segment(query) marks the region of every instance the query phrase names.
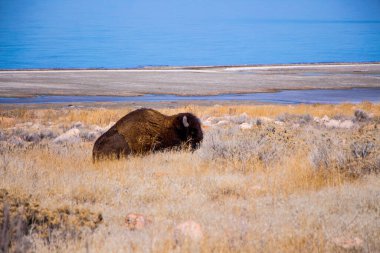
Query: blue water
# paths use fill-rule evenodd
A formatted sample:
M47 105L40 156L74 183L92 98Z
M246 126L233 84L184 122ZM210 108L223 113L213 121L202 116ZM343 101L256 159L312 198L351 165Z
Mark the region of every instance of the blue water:
M130 97L100 96L40 96L25 98L12 98L0 97L0 104L36 104L59 103L73 103L80 102L84 103L93 102L167 102L190 101L252 101L268 103L287 104L310 104L314 103L331 104L343 103L347 102L352 103L359 103L365 101L377 103L380 102L380 88L353 88L355 89L332 90L286 90L277 92L265 93L237 94L226 94L210 96L187 96L165 95L149 95Z
M0 0L0 69L61 68L126 68L147 66L222 65L328 62L359 62L380 61L380 2L376 0L355 1L351 0L292 1L288 0L279 1L239 0L234 1L218 0L201 1L147 0L116 0L112 1L66 0L32 0Z

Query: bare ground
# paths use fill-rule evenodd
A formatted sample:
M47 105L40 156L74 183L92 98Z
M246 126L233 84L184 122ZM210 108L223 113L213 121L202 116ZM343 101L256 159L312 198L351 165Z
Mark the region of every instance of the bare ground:
M0 71L0 92L1 96L15 97L22 96L47 95L98 95L131 96L146 94L206 95L211 95L229 93L242 93L263 92L287 89L337 89L359 87L380 87L380 63L353 63L351 64L306 64L259 66L211 67L178 67L135 69L105 70L60 70Z

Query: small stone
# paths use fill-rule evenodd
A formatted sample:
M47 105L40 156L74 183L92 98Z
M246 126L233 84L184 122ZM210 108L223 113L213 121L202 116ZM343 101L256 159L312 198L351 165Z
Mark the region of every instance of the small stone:
M221 126L226 125L229 123L227 120L222 120L217 123L216 124L217 126Z
M73 128L71 129L59 136L53 140L54 143L71 142L76 142L80 141L79 134L80 134L80 130L76 128Z
M275 121L274 123L277 125L284 125L284 122L280 121Z
M339 128L340 124L340 122L341 121L332 119L330 120L326 122L325 121L325 126L331 128Z
M336 245L345 249L354 249L361 248L363 245L363 240L357 237L349 238L351 237L347 237L341 236L343 237L338 237L333 239L333 241Z
M239 125L240 129L244 130L249 129L253 128L252 127L252 124L246 123L246 122Z
M203 238L203 232L201 226L197 223L191 220L184 222L176 226L174 230L174 236L176 243L182 243L187 240L198 242Z
M151 223L151 221L150 219L145 217L144 215L136 213L130 213L126 216L125 221L126 224L128 229L133 231L134 230L140 230L147 226L147 225Z
M327 122L331 119L326 115L320 119L322 120L320 121L325 122Z
M78 122L73 123L71 127L72 128L80 128L84 127L84 124L82 122L78 121Z
M272 119L268 117L260 117L259 120L264 123L273 122L273 119Z
M344 120L344 121L340 123L340 127L342 128L346 128L347 129L352 128L354 124L353 123L351 120Z

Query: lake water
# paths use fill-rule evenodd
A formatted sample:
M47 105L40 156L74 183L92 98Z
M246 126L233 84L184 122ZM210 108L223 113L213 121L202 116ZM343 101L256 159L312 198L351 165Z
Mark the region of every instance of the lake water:
M8 98L0 97L0 104L36 104L59 103L71 103L80 102L84 103L89 102L166 102L189 101L252 101L269 103L288 104L299 104L303 103L308 104L317 103L328 104L345 103L343 102L355 103L359 103L363 101L367 101L376 103L380 103L380 88L353 88L355 89L333 90L290 90L268 93L234 94L227 94L211 96L187 96L165 95L149 95L130 97L100 96L40 96L25 98Z
M374 1L361 2L337 0L327 1L242 1L167 1L126 1L122 0L108 1L70 0L66 1L56 0L37 0L31 1L19 0L17 1L0 1L0 69L61 68L126 68L147 66L222 65L327 62L357 62L380 61L380 22L377 10L380 5Z

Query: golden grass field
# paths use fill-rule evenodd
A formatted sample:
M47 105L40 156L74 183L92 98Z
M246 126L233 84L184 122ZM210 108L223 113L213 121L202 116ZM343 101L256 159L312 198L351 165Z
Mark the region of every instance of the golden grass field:
M186 111L194 113L202 120L205 138L200 149L194 152L182 151L169 151L93 164L91 154L93 141L113 123L133 109L132 107L104 108L58 108L52 109L0 108L0 187L14 198L9 215L5 213L7 198L0 198L3 211L0 221L0 246L9 251L52 252L380 252L380 105L366 102L361 104L321 105L227 105L208 106L192 105L176 108L159 108L161 112L169 115ZM188 240L182 244L174 239L174 226L189 220L199 223L204 234L200 240ZM85 222L71 222L69 226L62 226L67 222L59 211L63 208L70 210L80 209L92 214L101 214L103 222L87 226L88 219L84 217ZM36 226L31 218L24 234L18 231L20 224L11 220L21 216L32 205L38 214L45 213ZM125 223L127 213L140 213L152 221L141 230L130 230ZM11 219L9 227L4 226L7 215ZM6 234L11 242L4 243ZM39 226L49 231L43 234ZM243 122L248 128L242 129Z

